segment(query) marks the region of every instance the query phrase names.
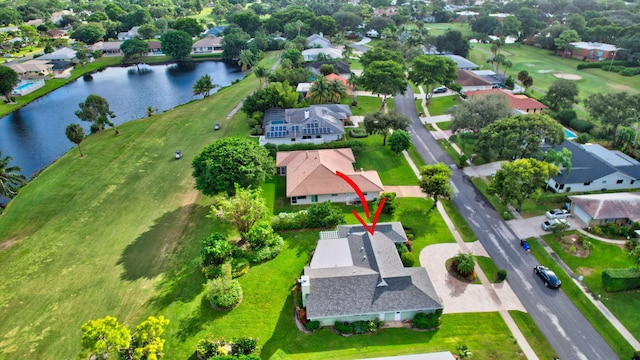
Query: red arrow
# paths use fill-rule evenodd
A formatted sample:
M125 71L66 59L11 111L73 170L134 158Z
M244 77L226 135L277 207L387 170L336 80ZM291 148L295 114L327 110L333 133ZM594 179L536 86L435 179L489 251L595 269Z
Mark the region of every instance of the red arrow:
M368 204L364 195L361 190L354 181L339 171L336 171L336 175L340 177L350 185L354 190L357 194L360 199L365 211L366 217L369 218L369 211ZM352 210L353 215L357 218L360 223L364 226L371 235L373 235L375 231L375 227L382 209L385 203L386 198L382 198L382 199L376 212L373 219L371 228L367 225L365 221L359 216L355 210Z

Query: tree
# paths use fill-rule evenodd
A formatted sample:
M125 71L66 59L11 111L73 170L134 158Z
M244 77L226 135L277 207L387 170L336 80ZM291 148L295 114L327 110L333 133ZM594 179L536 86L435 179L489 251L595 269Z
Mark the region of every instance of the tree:
M544 153L544 161L564 168L567 170L565 175L568 177L571 171L572 165L572 152L565 147L564 146L560 152L555 149L551 148Z
M241 50L239 54L239 58L238 63L241 67L241 71L244 72L252 67L255 62L255 57L253 53L249 50Z
M393 152L398 155L404 151L409 149L412 143L410 134L406 131L400 129L393 132L389 138L390 147Z
M100 131L104 129L106 125L108 125L114 128L116 135L119 133L113 122L109 119L115 118L115 114L110 109L107 100L97 95L89 94L85 101L79 104L80 110L75 111L75 115L82 120L92 122L91 131L94 132Z
M408 85L404 70L401 64L391 61L374 61L364 68L363 72L359 79L359 83L364 89L372 92L378 95L383 95L382 108L386 105L386 100L388 96L392 96L397 93L404 94Z
M438 51L446 53L450 53L462 56L463 57L467 57L469 53L470 49L470 45L468 39L462 36L462 32L455 30L448 30L442 35L436 37L436 47Z
M346 96L346 88L340 81L336 80L330 81L323 77L318 77L309 89L309 98L313 104L320 104L339 103L342 97Z
M566 108L571 108L573 104L578 103L577 97L579 93L577 85L572 81L564 79L557 79L550 87L545 97L547 104L551 110L556 111Z
M246 50L250 36L235 25L229 29L225 29L224 36L221 43L223 50L223 58L229 60L238 58L242 50Z
M393 51L378 47L376 47L364 53L360 57L360 61L363 67L366 68L372 63L376 61L390 61L395 62L399 64L403 64L403 60L402 55L398 52Z
M110 355L116 356L129 347L131 342L131 333L124 325L120 324L116 317L106 316L105 318L89 321L82 326L83 333L81 342L83 350L81 356L86 358L88 355L92 357L106 359Z
M135 38L129 39L124 41L120 46L120 48L124 55L124 61L130 58L134 58L143 57L149 52L149 47L148 43L142 40Z
M247 241L249 230L262 218L266 215L267 211L266 205L260 188L250 189L241 188L237 183L234 186L235 196L228 196L217 200L212 207L211 215L217 217L226 222L234 225L240 234L242 240Z
M183 31L190 35L192 37L197 37L203 31L203 27L198 22L195 18L186 17L184 18L179 18L173 22L171 27L176 30Z
M301 65L304 60L300 50L293 48L289 48L284 51L282 55L282 59L289 59L291 62L293 67L297 67Z
M254 68L253 72L255 76L259 79L260 87L261 89L264 78L265 79L269 79L268 78L271 73L271 71L267 68L261 65L259 65Z
M69 124L66 128L65 132L68 139L77 145L80 153L80 158L84 158L83 154L80 147L81 142L84 140L85 136L83 128L78 124Z
M174 58L179 60L190 54L192 47L192 41L191 36L187 33L183 31L177 30L172 30L162 35L160 39L161 45L161 51L166 54Z
M202 266L204 267L220 265L231 260L233 252L233 245L227 240L227 236L225 233L217 232L212 233L201 241L201 246Z
M516 17L511 15L505 17L502 21L500 25L496 30L496 32L503 36L507 36L512 35L519 37L519 33L521 32L521 21Z
M368 31L372 29L376 30L381 35L385 29L390 29L394 34L397 29L395 23L391 18L387 17L375 17L369 21L365 27L365 31Z
M0 24L4 27L9 26L12 24L16 25L23 22L22 15L17 10L6 7L2 7L0 10Z
M534 198L540 193L542 188L547 180L558 174L559 170L557 166L549 163L530 158L526 158L504 163L494 176L488 189L490 193L496 194L504 201L509 203L514 206L517 210L520 209L525 199Z
M211 90L218 86L213 83L211 78L209 74L205 74L199 78L196 82L193 87L193 95L203 95L203 97L209 96Z
M432 197L434 202L433 206L435 207L439 197L450 198L453 194L453 189L450 184L450 177L453 175L451 170L445 163L441 163L437 164L423 166L420 171L421 177L419 181L419 186L424 193Z
M17 166L9 166L9 164L13 159L8 156L3 158L0 151L0 196L7 198L12 198L16 196L20 187L27 183L27 177L19 173L23 170Z
M452 112L452 131L464 129L469 129L476 133L486 126L490 124L496 120L510 116L512 110L506 95L499 94L489 94L482 96L475 96L469 98L455 107Z
M428 103L433 95L433 89L438 86L443 85L447 86L454 80L457 78L457 66L455 62L447 57L432 55L421 55L413 59L411 69L409 72L409 78L415 85L422 85L426 88L427 96L427 101Z
M627 126L632 120L637 121L638 111L640 111L640 94L632 94L625 92L606 94L598 93L590 95L585 103L585 105L589 113L594 119L599 120L604 126L611 126L611 138L615 143L619 142L617 138L617 130L620 125Z
M496 68L496 72L499 72L499 68L501 64L502 64L506 61L506 57L502 54L499 54L499 52L497 55L486 61L491 64L492 64L493 67L495 63Z
M319 69L320 74L323 76L327 76L327 75L335 73L335 68L333 64L322 64Z
M317 16L313 18L310 25L311 27L311 31L315 33L321 33L325 36L332 36L338 33L338 29L336 21L330 16L326 15L320 15L322 16Z
M250 35L254 35L256 31L260 28L261 24L260 17L251 11L241 11L235 13L230 16L230 22L231 22L237 25L245 32Z
M518 80L520 81L525 88L525 94L529 87L533 85L533 80L532 78L526 70L521 70L517 75Z
M158 33L158 29L152 24L144 24L139 27L137 32L139 37L143 39L153 39L156 35Z
M353 30L357 28L363 22L362 17L352 12L339 11L333 14L332 16L336 23L339 28L343 31Z
M493 35L496 30L500 25L500 23L495 17L487 16L480 16L471 24L471 28L473 32L490 35Z
M4 95L6 101L11 101L11 94L14 88L19 82L19 77L17 73L12 69L8 67L4 66L0 66L0 93Z
M265 87L257 90L254 94L247 96L244 101L242 107L242 111L251 116L257 113L263 113L268 109L273 107L290 108L298 107L299 92L298 94L295 88L289 85L287 81L283 83L275 82L270 83Z
M474 273L475 263L476 259L472 252L466 253L459 252L455 257L454 255L453 261L455 268L458 273L463 276L469 276Z
M83 42L87 44L93 44L103 39L106 34L106 32L103 26L97 23L90 23L81 25L71 34L71 38L75 40Z
M214 195L224 191L229 195L233 195L236 190L235 184L242 188L255 187L268 176L274 173L275 166L266 149L247 138L229 137L215 141L203 149L201 153L194 158L192 165L194 169L193 175L196 180L196 188L206 195Z
M223 308L231 308L240 303L243 298L243 293L242 288L238 281L238 280L232 278L231 271L231 263L226 263L222 265L222 273L220 277L208 281L206 285L205 297L213 306Z
M500 160L512 160L532 156L539 153L541 143L546 143L550 145L556 145L562 143L565 138L564 131L561 125L553 119L546 115L536 114L526 114L497 120L482 129L479 133L475 149L478 153L483 155L486 159L491 161Z
M129 358L134 360L143 359L159 359L163 357L164 353L163 354L165 340L161 338L164 332L164 328L169 324L169 320L160 315L159 317L151 316L149 318L138 325L135 332L133 333L129 350L130 357Z
M386 145L386 139L391 129L392 130L403 130L407 128L411 120L404 115L394 112L386 113L379 111L375 113L366 115L364 119L364 126L368 134L379 134L383 136L383 146Z
M573 47L572 42L579 42L581 39L578 33L574 30L564 30L558 38L554 39L554 43L556 47L563 50L563 58L565 57L566 53L570 51Z

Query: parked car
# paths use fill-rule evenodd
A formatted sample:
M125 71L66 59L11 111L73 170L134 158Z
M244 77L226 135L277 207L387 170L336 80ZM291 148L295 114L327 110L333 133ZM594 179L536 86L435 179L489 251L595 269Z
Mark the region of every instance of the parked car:
M440 93L446 93L448 90L448 88L443 86L442 87L438 87L433 90L434 95L435 94Z
M214 130L216 130L216 131L220 129L220 125L217 121L214 125Z
M569 210L563 209L554 209L547 211L545 215L549 219L565 219L571 216L571 214Z
M570 227L570 223L565 219L552 219L544 221L541 225L542 229L545 231L551 231L557 226L561 226L565 228L569 228Z
M561 282L558 278L555 273L546 267L540 265L536 265L533 270L536 275L540 278L546 287L558 288L561 286Z

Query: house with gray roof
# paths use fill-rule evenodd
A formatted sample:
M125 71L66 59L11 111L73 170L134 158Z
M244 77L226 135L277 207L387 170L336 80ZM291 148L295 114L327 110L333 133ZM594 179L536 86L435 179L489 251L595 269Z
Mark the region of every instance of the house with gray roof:
M324 37L322 33L318 34L313 34L306 38L306 46L309 48L333 48L334 46L332 45L330 40Z
M550 188L557 192L579 192L612 190L635 189L640 188L640 162L621 152L609 150L598 144L579 144L568 140L555 148L559 151L566 147L572 154L570 171L563 169L560 174L550 179L547 183Z
M288 109L274 108L268 109L265 113L263 121L264 136L260 137L260 144L263 145L267 143L278 144L311 143L316 144L340 140L345 136L344 122L349 120L352 114L348 105L338 104L325 104L323 105L312 105L307 108Z
M636 222L640 222L640 193L623 192L625 193L618 193L593 194L569 196L571 203L571 207L572 215L580 219L590 226L595 226L602 225L613 222L623 225L630 225Z
M319 321L322 326L331 326L337 321L349 322L378 319L385 322L411 320L417 312L431 313L443 309L442 303L425 268L421 267L404 267L394 244L406 242L407 238L400 222L378 223L372 236L362 225L348 225L338 226L337 230L332 232L322 232L310 264L304 268L304 273L299 280L301 287L303 305L306 309L307 318L311 321Z
M53 52L40 56L37 60L56 61L77 62L77 58L76 51L68 47L63 47Z
M459 55L451 54L445 54L441 56L443 56L449 58L454 61L457 65L457 69L460 70L473 70L478 69L481 67L480 66L474 63Z

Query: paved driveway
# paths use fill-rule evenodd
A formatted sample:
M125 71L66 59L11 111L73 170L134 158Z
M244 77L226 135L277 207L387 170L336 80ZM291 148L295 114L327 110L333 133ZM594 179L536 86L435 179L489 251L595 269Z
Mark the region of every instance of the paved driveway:
M531 237L537 237L551 233L543 230L542 231L541 223L548 219L543 214L542 216L530 217L531 218L509 220L508 224L517 236L518 238L523 239ZM575 217L571 217L567 219L571 225L570 229L575 229L584 228L587 226L581 220Z
M443 304L445 313L480 312L492 312L504 310L517 310L526 312L524 307L507 282L488 285L495 291L497 298L482 284L471 284L460 281L450 275L445 266L446 260L453 257L460 251L460 247L455 243L429 245L420 252L420 263L425 266ZM467 244L475 256L489 256L479 241Z

